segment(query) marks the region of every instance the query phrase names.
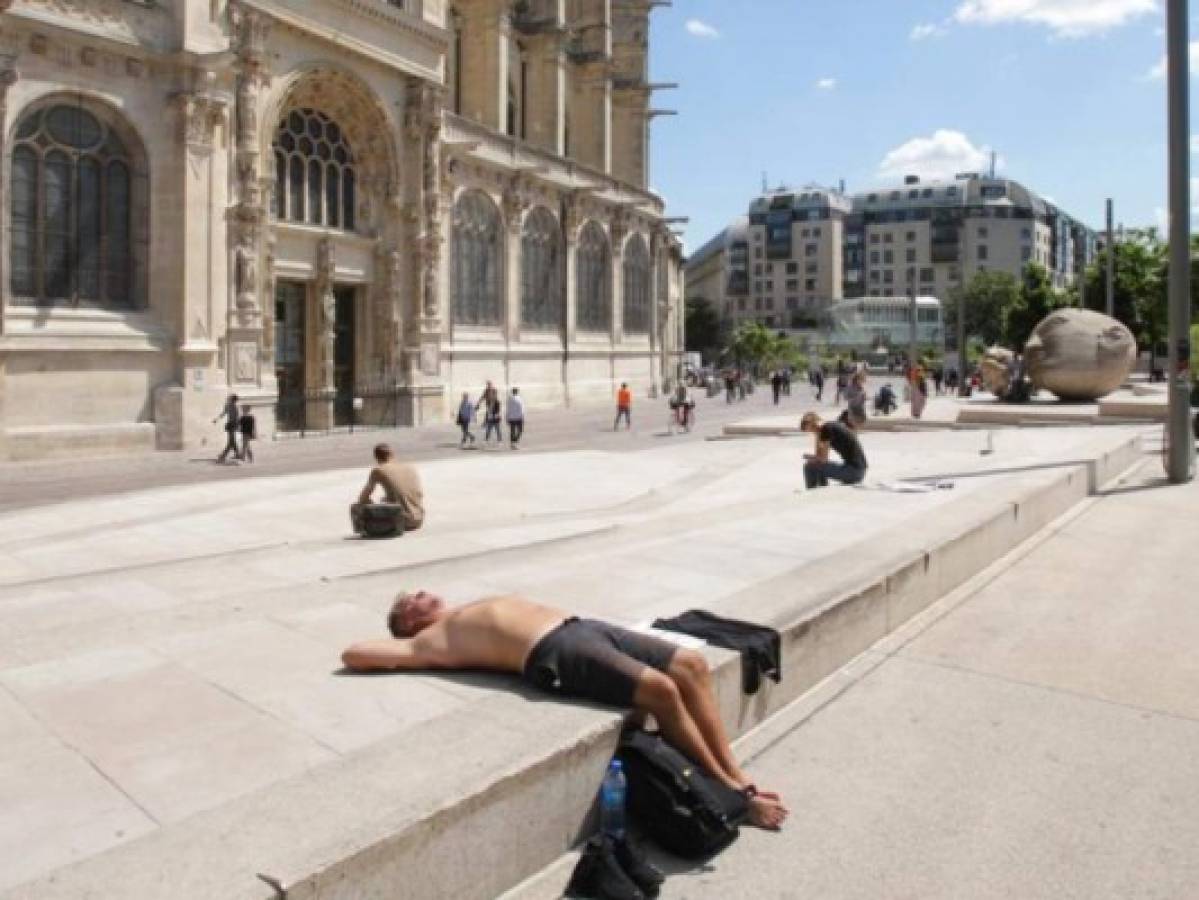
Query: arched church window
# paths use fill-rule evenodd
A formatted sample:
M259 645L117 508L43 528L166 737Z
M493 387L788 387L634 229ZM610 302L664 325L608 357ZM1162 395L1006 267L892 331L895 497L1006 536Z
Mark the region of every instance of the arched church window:
M464 193L455 204L452 223L452 306L453 320L456 324L493 326L501 323L502 303L501 223L498 210L490 198L481 191L472 190Z
M588 221L581 231L577 254L577 328L587 331L606 331L611 325L611 255L607 236L601 226L594 221Z
M276 177L274 210L276 219L351 231L355 228L355 173L353 152L341 128L327 116L313 109L302 108L290 111L278 125L273 143Z
M562 236L557 220L546 208L538 206L527 215L522 233L521 256L522 295L521 300L521 325L530 328L552 329L561 325L564 304L562 271L563 267Z
M129 308L137 306L142 292L135 274L138 262L134 244L134 215L144 215L142 160L130 141L118 134L116 115L96 105L50 101L24 112L17 125L12 154L10 245L11 288L14 303Z
M634 234L626 246L623 261L623 331L627 333L647 333L649 329L651 270L649 254L644 240L640 234Z

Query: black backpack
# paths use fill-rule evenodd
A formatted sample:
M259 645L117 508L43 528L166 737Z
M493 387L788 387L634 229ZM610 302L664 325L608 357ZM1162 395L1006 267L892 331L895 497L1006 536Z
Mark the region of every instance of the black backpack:
M745 796L713 778L664 741L661 736L640 730L629 730L622 736L618 752L627 780L627 808L631 818L641 826L647 835L664 849L682 858L693 859L709 856L727 847L738 837L737 823L744 819L749 807Z

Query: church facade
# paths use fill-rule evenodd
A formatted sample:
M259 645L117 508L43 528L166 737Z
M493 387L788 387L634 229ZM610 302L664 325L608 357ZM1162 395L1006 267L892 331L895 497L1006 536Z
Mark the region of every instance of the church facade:
M0 0L0 204L6 223L0 265L0 459L84 452L196 448L220 437L212 421L230 392L254 409L260 434L360 426L402 426L449 420L462 392L476 396L485 381L519 388L531 407L601 400L623 381L648 396L670 384L682 345L681 247L668 226L662 201L647 188L651 84L647 80L649 0L91 0Z

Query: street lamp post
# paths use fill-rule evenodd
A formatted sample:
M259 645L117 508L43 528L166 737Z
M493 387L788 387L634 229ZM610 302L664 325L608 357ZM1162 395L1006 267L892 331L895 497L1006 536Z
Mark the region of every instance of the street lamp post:
M1190 430L1190 348L1189 344L1190 298L1189 83L1188 0L1167 0L1167 43L1169 182L1169 301L1168 410L1166 428L1168 443L1167 472L1170 482L1177 484L1192 480L1194 465L1194 440Z
M915 404L916 385L914 375L917 362L917 300L915 286L914 269L909 268L907 274L908 292L910 300L910 322L908 378L909 382L909 392L913 407Z

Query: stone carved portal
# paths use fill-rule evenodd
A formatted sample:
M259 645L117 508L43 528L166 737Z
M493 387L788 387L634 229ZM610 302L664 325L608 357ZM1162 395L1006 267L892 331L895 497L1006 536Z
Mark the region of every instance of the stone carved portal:
M313 69L300 76L286 91L263 130L262 140L272 141L285 117L294 110L314 110L335 123L352 150L357 184L353 231L373 237L382 237L399 223L389 221L394 213L384 199L392 194L400 185L398 160L392 136L394 130L374 93L353 76L332 69Z

